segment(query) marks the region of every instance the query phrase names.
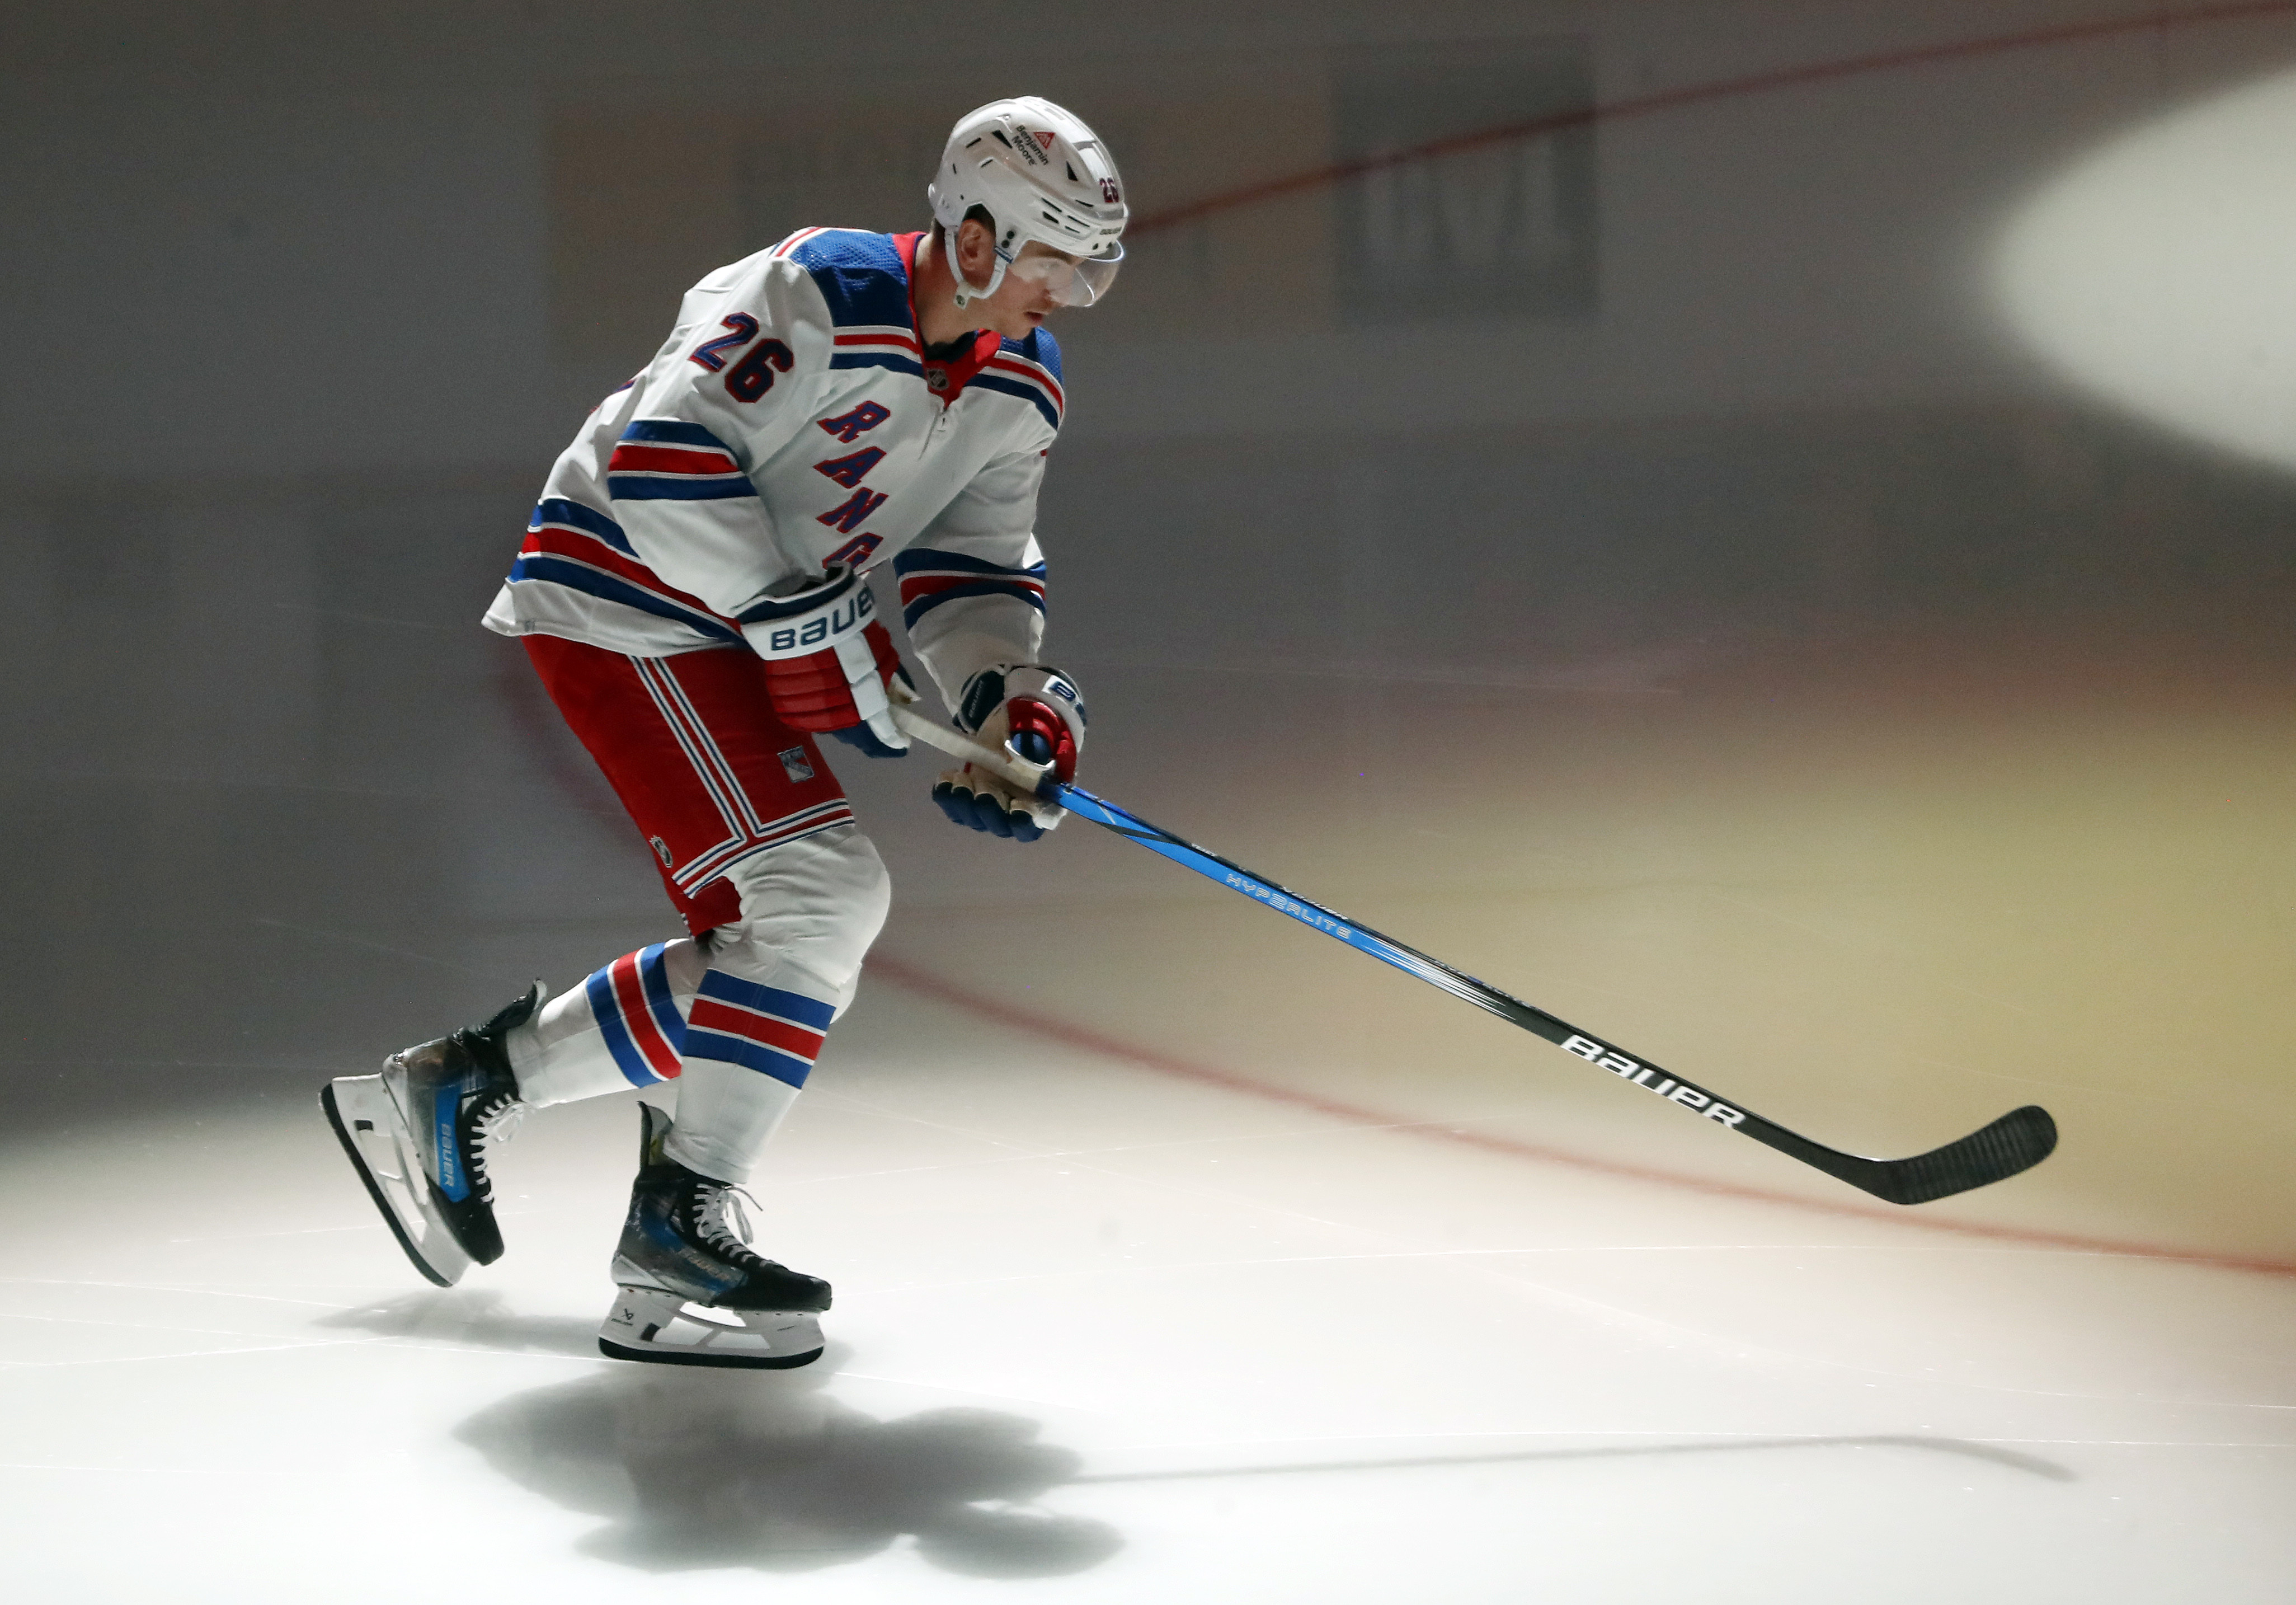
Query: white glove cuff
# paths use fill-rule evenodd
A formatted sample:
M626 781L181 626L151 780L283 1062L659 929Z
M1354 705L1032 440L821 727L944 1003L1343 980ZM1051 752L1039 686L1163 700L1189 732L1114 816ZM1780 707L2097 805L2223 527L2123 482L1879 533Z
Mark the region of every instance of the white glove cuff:
M850 641L865 660L872 656L860 637L873 613L873 591L857 572L840 564L832 567L824 581L785 597L765 598L742 610L737 619L744 638L761 658L775 661L808 655ZM849 678L858 687L851 662L846 662ZM876 683L873 665L868 679Z
M878 716L886 713L890 705L873 648L861 631L857 630L836 641L833 647L850 689L856 708L865 720L875 721Z

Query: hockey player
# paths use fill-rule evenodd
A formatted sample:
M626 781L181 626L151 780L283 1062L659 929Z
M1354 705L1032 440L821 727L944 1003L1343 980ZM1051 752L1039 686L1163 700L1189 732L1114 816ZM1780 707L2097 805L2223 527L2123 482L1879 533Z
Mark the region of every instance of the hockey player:
M914 694L869 583L890 562L912 649L965 728L1070 778L1086 728L1074 683L1039 661L1046 568L1032 531L1038 484L1064 408L1057 345L1041 325L1056 308L1092 304L1115 277L1128 212L1115 165L1088 127L1057 105L1027 97L992 103L958 121L928 193L934 227L912 235L810 228L707 276L686 293L675 330L649 366L596 409L551 472L522 547L484 623L521 641L550 696L625 802L690 934L623 955L553 1000L539 984L483 1024L390 1056L380 1075L336 1079L322 1101L343 1146L415 1268L441 1286L503 1252L492 1203L491 1153L529 1109L676 1079L675 1122L643 1105L641 1162L611 1272L618 1291L599 1340L610 1356L697 1364L791 1367L817 1357L829 1285L762 1257L750 1246L738 1192L800 1090L885 917L888 877L816 743L824 734L873 757L906 749L888 709ZM1061 811L967 766L939 777L932 797L956 823L1028 843L1058 824Z

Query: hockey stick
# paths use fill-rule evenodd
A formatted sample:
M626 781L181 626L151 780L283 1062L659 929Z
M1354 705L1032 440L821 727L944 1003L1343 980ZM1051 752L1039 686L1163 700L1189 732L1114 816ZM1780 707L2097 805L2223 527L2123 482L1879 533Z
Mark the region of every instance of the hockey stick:
M1533 1033L1661 1098L1889 1202L1904 1206L1928 1202L2001 1181L2036 1165L2053 1151L2057 1135L2052 1117L2038 1105L2017 1108L1968 1136L1922 1155L1882 1161L1843 1153L1810 1140L1477 979L1308 901L1074 785L1063 785L1009 753L999 753L898 704L891 715L904 732L1096 824Z

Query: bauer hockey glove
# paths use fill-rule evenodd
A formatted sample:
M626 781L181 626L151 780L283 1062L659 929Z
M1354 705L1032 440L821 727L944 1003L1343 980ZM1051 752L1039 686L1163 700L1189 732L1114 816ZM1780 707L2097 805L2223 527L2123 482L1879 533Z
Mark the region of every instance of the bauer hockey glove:
M980 672L966 682L955 710L958 726L989 746L1004 746L1023 761L1049 770L1055 780L1072 782L1086 723L1086 712L1074 683L1058 671L1043 665L998 665ZM999 778L969 764L941 775L933 788L934 800L955 823L1023 842L1033 842L1059 823L1066 811L1019 790Z
M788 725L801 731L829 734L874 758L905 755L909 743L890 716L890 689L898 681L901 701L914 698L914 688L884 627L871 618L874 593L857 571L834 564L822 581L797 592L758 602L737 615L743 635L765 663L768 695L774 713Z

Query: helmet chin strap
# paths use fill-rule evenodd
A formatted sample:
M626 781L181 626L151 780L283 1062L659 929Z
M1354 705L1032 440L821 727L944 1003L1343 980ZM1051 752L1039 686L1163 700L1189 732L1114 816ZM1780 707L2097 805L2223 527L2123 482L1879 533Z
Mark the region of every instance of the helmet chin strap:
M972 300L994 296L1000 285L1008 265L1008 259L1000 251L992 251L995 265L986 289L974 289L966 277L962 264L957 259L953 245L948 252L948 265L955 285L953 299L956 309L964 310Z

